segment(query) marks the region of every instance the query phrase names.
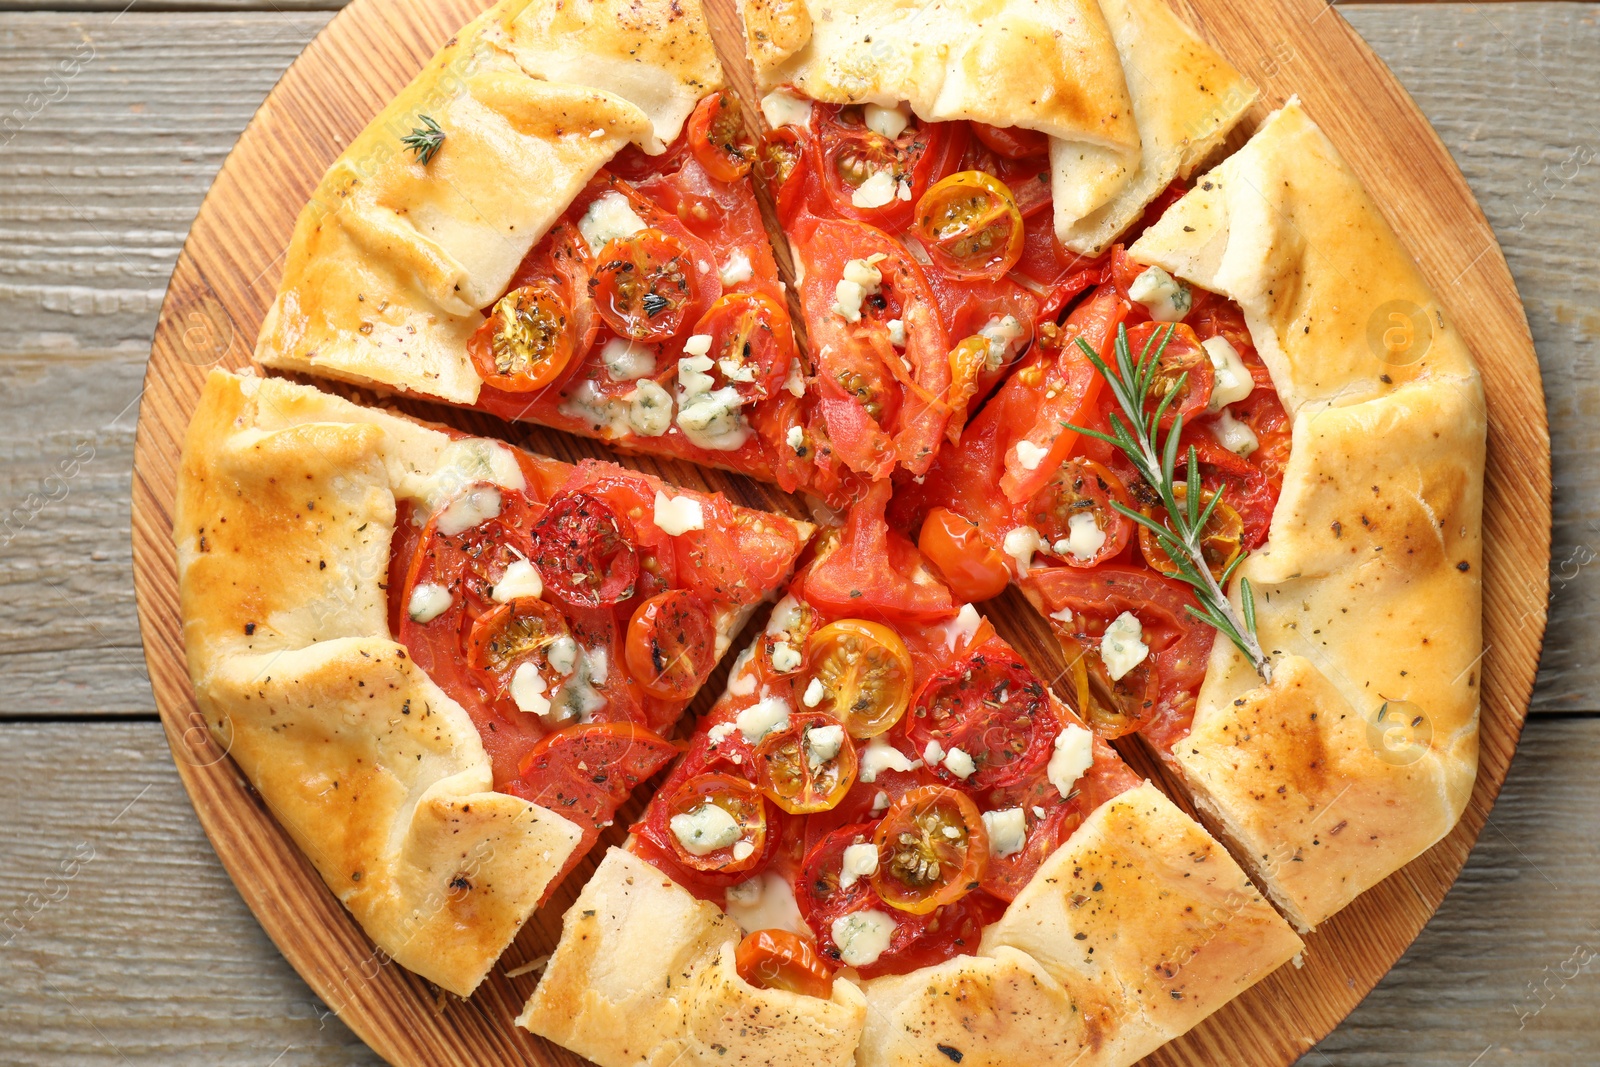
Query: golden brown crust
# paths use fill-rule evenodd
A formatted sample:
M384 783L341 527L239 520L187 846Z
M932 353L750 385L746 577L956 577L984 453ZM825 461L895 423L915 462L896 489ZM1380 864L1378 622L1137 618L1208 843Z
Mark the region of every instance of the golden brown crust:
M1138 137L1122 69L1108 29L1095 0L1011 0L1003 5L979 0L920 0L911 4L883 0L852 0L845 4L808 0L743 0L747 40L760 88L791 84L810 98L832 103L910 104L914 113L929 121L971 119L999 126L1022 126L1103 150L1130 162L1137 153Z
M385 585L398 496L433 507L467 484L484 481L522 489L524 476L509 448L494 442L462 437L279 379L264 380L217 371L210 376L187 437L180 467L175 526L186 650L196 694L209 726L328 884L383 952L454 993L469 994L533 910L581 838L579 827L540 807L492 790L491 766L468 713L415 667L389 633ZM717 620L719 654L745 617L734 612Z
M524 257L601 166L631 140L654 152L675 137L698 98L721 84L721 72L698 4L681 0L502 1L457 34L348 147L328 171L296 224L279 290L257 343L256 359L266 366L304 371L469 404L477 399L482 384L466 352L466 341ZM444 132L437 152L425 163L399 139L424 125L424 115Z
M1186 178L1223 141L1255 99L1256 92L1246 79L1174 14L1165 0L1099 0L1125 73L1141 146L1137 166L1124 182L1109 192L1097 187L1107 161L1068 142L1052 141L1052 188L1057 236L1065 247L1084 255L1099 255L1176 178Z
M1241 569L1255 587L1260 640L1274 660L1274 680L1267 687L1224 639L1215 646L1191 732L1171 753L1204 810L1214 817L1293 921L1307 930L1433 844L1459 819L1475 776L1481 619L1481 519L1485 424L1481 385L1468 351L1376 206L1297 102L1290 102L1243 150L1207 176L1129 251L1135 257L1238 301L1293 423L1293 449L1268 541Z
M561 940L517 1023L606 1067L639 1064L730 1064L846 1067L851 1061L867 1010L858 989L846 979L837 980L831 1001L750 986L738 977L731 958L742 932L715 905L699 900L648 863L623 849L611 848L564 918Z

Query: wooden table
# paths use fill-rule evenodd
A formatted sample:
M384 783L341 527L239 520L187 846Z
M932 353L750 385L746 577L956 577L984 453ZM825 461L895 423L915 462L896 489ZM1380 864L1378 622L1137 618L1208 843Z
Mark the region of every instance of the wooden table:
M131 453L144 363L167 276L201 197L232 142L282 70L330 16L331 0L161 0L159 13L107 0L0 0L0 272L0 825L0 1064L349 1064L377 1062L283 962L242 904L199 829L156 720L134 617L128 526ZM1600 4L1524 3L1347 5L1325 17L1347 17L1399 74L1452 151L1497 231L1526 303L1549 397L1557 495L1551 626L1531 719L1502 797L1458 885L1411 951L1344 1025L1303 1058L1303 1065L1591 1065L1600 1054L1600 847L1589 816L1600 804L1600 610L1600 431L1586 420L1600 414L1600 116Z

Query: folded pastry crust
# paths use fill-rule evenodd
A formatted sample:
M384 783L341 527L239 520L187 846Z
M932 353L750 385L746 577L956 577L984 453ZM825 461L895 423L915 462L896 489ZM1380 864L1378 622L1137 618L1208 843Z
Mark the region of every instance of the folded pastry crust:
M1299 952L1302 942L1269 906L1222 847L1148 782L1103 803L1044 865L984 937L977 955L859 984L840 975L830 1001L749 987L733 969L732 951L742 932L717 906L698 899L646 861L613 848L564 919L561 941L518 1023L607 1067L632 1063L938 1065L954 1062L1003 1065L1039 1060L1093 1067L1123 1067L1189 1028Z
M969 119L997 126L1035 129L1050 135L1051 187L1057 234L1064 246L1083 255L1099 254L1175 177L1187 177L1224 138L1255 99L1255 91L1232 66L1177 18L1163 0L1071 0L1063 3L930 0L899 4L888 0L743 0L742 11L758 87L788 85L821 102L891 105L904 101L926 121Z
M1175 15L1165 0L1099 0L1126 78L1140 143L1138 163L1121 183L1110 189L1106 180L1111 159L1064 140L1051 141L1052 187L1056 233L1064 247L1083 255L1098 255L1139 218L1140 214L1175 178L1187 179L1232 130L1257 97L1256 90L1244 77Z
M1199 803L1229 837L1274 899L1302 929L1310 929L1435 843L1456 823L1469 797L1476 770L1481 633L1481 520L1486 424L1481 382L1463 341L1372 199L1297 101L1290 101L1243 149L1210 173L1130 249L1132 257L1237 301L1293 424L1293 448L1267 542L1240 570L1254 585L1260 641L1273 661L1273 680L1267 685L1226 639L1217 639L1189 735L1171 753Z
M277 297L267 315L255 354L259 363L472 404L483 384L466 353L466 341L523 259L601 166L630 141L653 153L675 138L696 101L721 85L722 75L700 7L689 0L502 0L456 35L346 149L323 178L296 223ZM444 136L430 160L404 146L400 138L425 127L424 115Z
M510 489L524 489L524 474L507 445L454 434L292 383L219 372L211 374L185 441L174 524L186 650L197 699L208 725L331 889L383 951L404 966L462 996L472 991L536 906L581 839L580 827L545 808L493 790L490 763L469 714L414 665L388 628L386 588L397 498L431 504L463 484L488 481ZM716 620L719 656L750 612L729 609Z

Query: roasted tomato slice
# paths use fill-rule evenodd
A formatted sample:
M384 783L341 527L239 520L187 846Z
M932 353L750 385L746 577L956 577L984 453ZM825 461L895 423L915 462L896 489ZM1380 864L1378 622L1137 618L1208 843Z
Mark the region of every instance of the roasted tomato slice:
M533 529L535 548L534 560L548 590L574 607L591 608L614 604L632 596L639 567L631 526L601 498L576 490L557 494Z
M748 934L736 948L735 959L737 973L747 983L757 988L783 990L801 995L827 999L831 997L833 981L832 971L822 960L812 942L788 930L762 929Z
M931 183L947 172L961 151L952 134L961 126L956 123L921 124L915 117L905 117L904 127L892 138L866 125L864 106L813 104L816 162L823 194L834 212L844 217L872 223L894 231L903 230L912 217L912 209Z
M1048 136L1041 132L1017 127L999 127L973 121L970 125L972 132L981 143L995 153L1008 159L1025 159L1046 155L1049 147Z
M1216 493L1202 489L1197 517L1206 516L1201 531L1201 551L1213 576L1219 579L1242 551L1244 530L1240 514L1224 500L1216 500ZM1139 526L1139 541L1141 552L1152 568L1165 575L1175 575L1179 568L1160 545L1157 535L1147 527ZM1180 508L1187 508L1187 493L1185 483L1174 485L1174 498ZM1170 520L1163 515L1160 521L1170 529Z
M989 849L988 836L978 808L970 798L956 790L939 786L926 786L908 792L892 804L877 827L873 838L878 850L877 870L871 876L872 886L886 904L905 912L922 916L955 901L979 886L988 859Z
M1076 457L1062 463L1050 480L1028 503L1028 521L1039 533L1052 552L1072 566L1091 567L1117 556L1125 549L1133 533L1134 521L1113 507L1113 502L1130 507L1127 490L1119 477L1103 465L1088 458Z
M760 401L777 392L782 386L797 353L791 319L787 311L768 295L758 292L737 292L720 297L694 327L693 334L712 338L707 355L713 360L713 376L721 384L731 385L744 402Z
M896 632L883 624L857 619L843 619L824 626L811 637L806 655L807 681L800 700L806 706L829 714L833 720L844 724L853 738L869 738L886 732L906 713L912 693L913 664L905 643Z
M751 784L730 775L714 773L693 777L681 785L667 801L666 818L667 837L677 861L691 870L729 874L752 870L765 860L768 829L764 798Z
M625 646L625 660L630 674L649 694L668 700L688 700L699 690L715 665L715 626L706 605L698 596L685 590L668 590L646 600L635 612L629 624Z
M1021 254L1025 235L1023 219L1011 192L1000 180L981 171L962 171L939 180L917 203L913 230L939 267L956 277L970 279L992 279L1001 277L1015 265Z
M648 228L630 236L610 241L601 251L588 288L601 319L619 335L643 342L661 342L677 336L684 330L686 309L695 303L698 288L690 251L681 239L658 229Z
M1138 323L1128 330L1128 344L1137 363L1153 355L1158 361L1146 398L1145 412L1147 417L1161 409L1160 427L1169 429L1181 414L1186 424L1205 414L1214 388L1215 372L1209 357L1191 328L1183 323L1151 322Z
M498 673L510 671L533 656L541 654L560 638L569 636L569 628L563 616L555 607L536 597L518 597L479 616L472 624L466 641L466 656L469 667Z
M858 764L855 748L838 720L827 714L811 712L791 715L787 726L767 734L754 750L754 760L763 792L781 808L793 815L829 810L840 802L856 779Z
M947 508L934 507L925 518L919 535L918 547L926 558L941 574L957 599L970 603L985 601L1001 594L1009 583L1011 574L1004 555L984 540L977 525Z
M480 376L487 385L509 392L528 392L550 384L566 369L577 350L580 338L577 322L562 296L550 285L537 282L510 291L496 303L489 317L468 340L468 351Z
M676 746L641 725L625 722L576 724L543 737L519 762L520 777L505 789L578 823L587 832L609 825L617 809L639 783L665 767L677 753Z
M1060 727L1040 681L1013 651L999 644L989 644L935 674L923 686L906 726L907 742L927 760L929 745L937 745L929 768L946 780L959 780L978 790L1013 784L1045 765Z
M696 160L711 178L726 183L734 182L749 172L754 149L745 134L737 100L732 94L718 91L702 99L691 114L687 126L689 147Z

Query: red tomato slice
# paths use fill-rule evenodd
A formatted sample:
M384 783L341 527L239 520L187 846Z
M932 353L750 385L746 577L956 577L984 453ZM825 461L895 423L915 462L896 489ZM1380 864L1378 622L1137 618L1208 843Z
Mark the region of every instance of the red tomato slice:
M1050 480L1028 503L1027 522L1037 530L1052 554L1074 567L1092 567L1121 555L1134 535L1134 521L1113 507L1113 502L1131 508L1127 490L1119 477L1103 465L1085 457L1077 457L1066 461L1055 471ZM1084 550L1081 554L1072 547L1075 542Z
M645 727L632 723L581 723L549 734L525 754L518 764L519 778L508 784L506 791L540 805L578 824L585 832L585 843L577 851L582 855L603 827L610 825L616 811L638 784L664 768L677 754L677 747Z
M1033 590L1062 642L1082 665L1065 688L1076 713L1099 735L1113 738L1157 720L1172 722L1169 731L1186 732L1216 632L1191 616L1185 608L1195 602L1188 587L1143 568L1108 564L1087 570L1065 567L1034 569L1022 583ZM1141 624L1142 640L1150 649L1149 657L1118 681L1110 680L1099 657L1100 639L1107 625L1125 611L1133 614ZM1071 622L1053 618L1065 612L1072 614Z
M797 355L792 324L787 310L771 297L759 292L740 292L725 295L718 299L694 327L692 334L712 337L708 355L713 361L712 375L714 388L729 384L746 404L755 404L779 393Z
M1049 147L1048 137L1043 132L1017 127L999 127L973 121L970 125L973 135L993 152L1010 159L1023 159L1046 155Z
M950 347L924 274L899 243L880 230L859 223L802 219L791 234L805 267L801 296L817 367L818 405L834 450L849 467L876 480L886 477L897 463L916 475L925 472L933 460L950 414ZM839 310L839 286L851 261L872 261L881 281L859 303L859 320L851 323ZM900 321L906 338L903 349L892 344L889 322Z
M904 721L908 748L921 754L934 742L946 754L958 749L968 757L975 768L964 778L943 761L929 769L943 781L979 791L1011 785L1039 770L1048 761L1060 725L1052 711L1044 687L1029 667L1007 646L996 640L933 675L923 686L912 712Z
M823 196L832 213L844 218L867 222L898 233L910 223L914 206L933 183L952 171L963 150L966 133L963 123L922 123L913 116L899 135L891 140L865 127L861 106L845 105L814 104L812 121L814 162ZM879 207L859 207L853 202L859 190L876 175L885 174L890 200Z
M677 336L684 330L686 311L698 298L690 251L678 238L659 230L646 229L630 236L611 241L599 252L589 289L601 319L619 335L643 342L661 342Z
M602 499L581 491L567 491L552 499L546 512L533 529L535 550L533 558L547 589L571 605L585 609L615 604L632 596L639 569L631 525Z
M883 514L892 490L888 482L877 482L850 511L837 547L810 567L804 577L804 595L817 608L832 615L871 618L890 622L925 623L951 617L957 609L950 592L929 570L916 547L904 535L886 525Z
M750 169L754 146L746 139L737 99L732 94L718 91L706 96L696 106L687 123L688 142L695 158L711 177L719 181L731 183L743 177Z

